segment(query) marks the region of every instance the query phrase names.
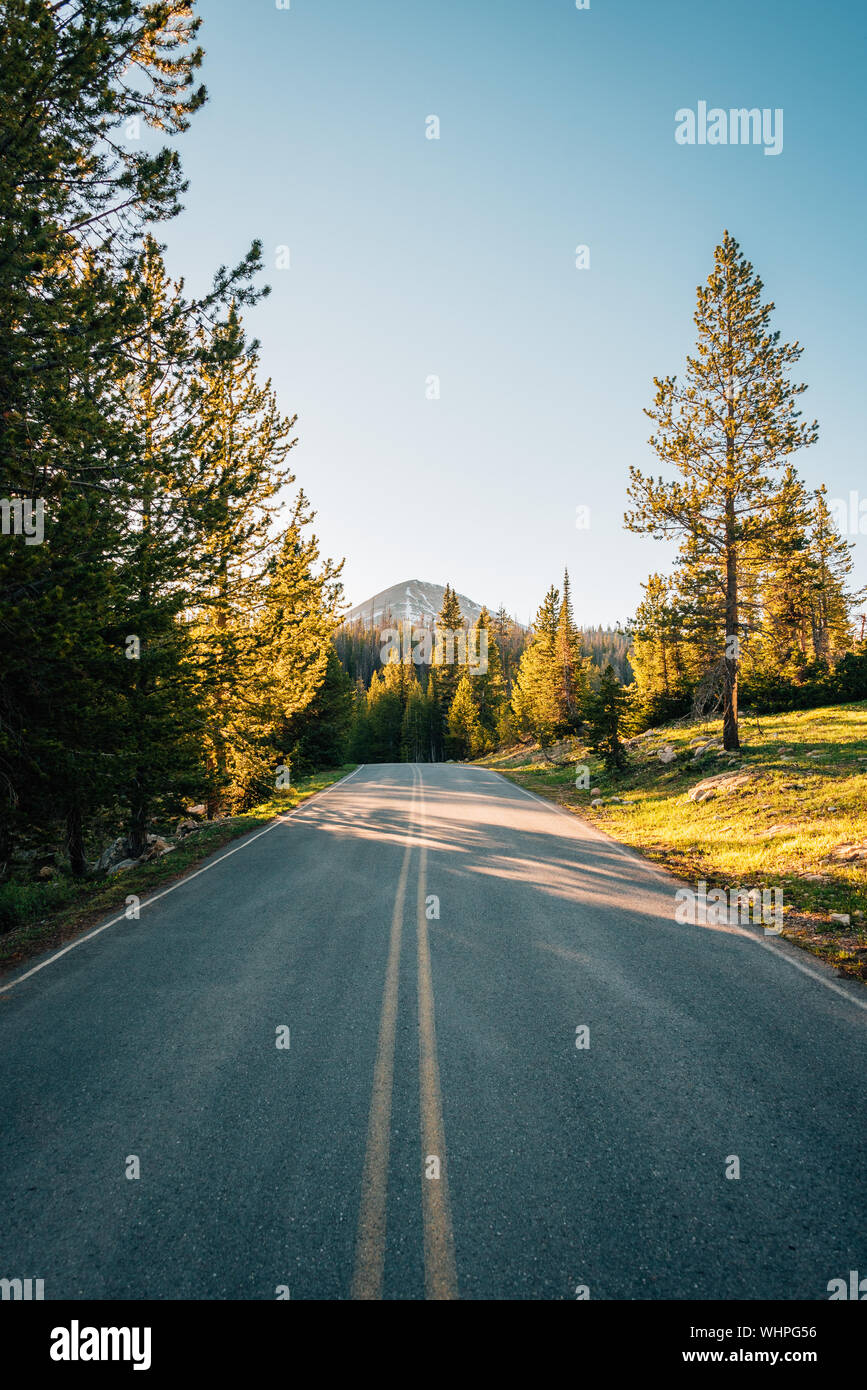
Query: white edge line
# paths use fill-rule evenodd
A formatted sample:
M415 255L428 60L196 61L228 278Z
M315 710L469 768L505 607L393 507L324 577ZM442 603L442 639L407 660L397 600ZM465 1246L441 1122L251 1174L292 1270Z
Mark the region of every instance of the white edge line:
M351 773L308 797L297 807L287 813L279 815L265 828L245 838L242 843L201 868L185 875L165 889L140 903L140 910L157 902L169 894L243 849L278 826L286 823L308 807L314 800L334 790L362 770L365 765L361 764ZM120 921L129 920L123 913L73 941L39 964L0 987L0 994L6 993L74 949L92 939Z
M789 954L801 949L784 941L778 944L747 931L737 925L721 925L721 929L728 934L738 935L750 942L759 946L861 1009L867 1011L867 1001L813 967ZM670 872L646 860L633 847L625 845L596 825L579 817L565 808L511 781L496 769L485 769L495 772L505 783L535 800L550 810L562 813L574 824L576 819L597 838L614 846L622 855L667 883L680 885L686 883Z

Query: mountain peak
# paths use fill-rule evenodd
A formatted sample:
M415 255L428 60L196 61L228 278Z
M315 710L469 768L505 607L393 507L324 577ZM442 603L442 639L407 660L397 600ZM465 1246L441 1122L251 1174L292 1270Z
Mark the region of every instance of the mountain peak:
M444 584L409 578L374 595L353 607L344 619L347 624L359 620L367 627L387 626L385 619L390 618L396 622L410 620L420 626L431 626L442 606L445 590ZM463 594L456 593L463 617L471 624L476 621L483 605Z

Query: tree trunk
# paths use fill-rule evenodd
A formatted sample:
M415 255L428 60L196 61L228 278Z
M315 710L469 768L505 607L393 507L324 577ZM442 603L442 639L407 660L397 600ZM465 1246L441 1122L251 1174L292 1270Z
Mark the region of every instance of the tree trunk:
M138 767L132 791L129 842L131 858L137 858L142 855L147 847L148 796L146 791L147 779L147 769Z
M129 845L131 857L137 858L145 852L149 803L150 777L148 767L139 761L132 782L130 798ZM139 633L139 645L135 668L133 707L137 757L148 756L148 697L149 689L146 633ZM149 579L151 572L151 538L153 486L147 485L142 500L142 537L137 551L143 579L139 596L138 615L149 615L151 605L151 589ZM149 408L146 417L146 435L148 456L152 450L151 419ZM145 403L150 406L148 394Z
M0 818L0 882L5 881L9 873L13 846L12 839L11 827L4 813Z
M726 444L728 463L728 473L725 503L725 529L726 537L725 552L726 568L725 623L726 644L724 660L723 748L727 751L740 750L738 727L738 645L739 635L737 546L735 505L733 476L734 470L734 387L728 393L728 427Z
M667 697L671 694L668 668L667 651L667 647L664 629L660 633L659 641L662 669L663 686L665 694Z
M137 766L132 783L130 798L129 842L131 857L136 858L145 852L149 802L150 775L148 767L141 763ZM137 736L141 734L141 721L147 719L147 697L149 684L145 667L145 645L142 641L136 673ZM143 751L139 742L139 757Z
M87 871L87 862L84 850L83 823L81 808L77 804L69 808L66 818L66 847L69 855L72 874L76 877L84 877Z
M724 679L722 683L722 747L728 752L734 752L741 747L741 741L738 737L738 648L735 641L733 653L729 639L738 637L738 565L736 561L734 545L728 545L725 557L725 638Z

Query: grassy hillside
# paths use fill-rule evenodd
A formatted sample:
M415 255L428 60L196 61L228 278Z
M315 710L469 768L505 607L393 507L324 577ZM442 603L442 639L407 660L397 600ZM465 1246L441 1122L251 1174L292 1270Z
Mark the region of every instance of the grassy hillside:
M647 733L629 743L629 767L619 778L610 777L577 740L561 744L551 755L568 766L552 766L536 749L517 749L483 760L517 782L568 807L693 885L704 879L710 887L782 888L785 907L783 935L838 967L841 973L867 981L867 705L861 703L741 720L742 753L731 755L721 751L721 722L682 721ZM731 787L719 787L710 799L693 802L686 794L702 780L725 773L737 774ZM590 765L590 789L575 788L575 763ZM667 765L657 755L669 745L676 753ZM831 921L831 914L849 914L850 926ZM602 806L591 806L593 789L601 793Z

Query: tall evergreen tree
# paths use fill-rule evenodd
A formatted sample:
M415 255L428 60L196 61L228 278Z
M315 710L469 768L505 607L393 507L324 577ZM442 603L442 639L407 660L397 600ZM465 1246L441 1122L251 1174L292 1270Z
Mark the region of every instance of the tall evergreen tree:
M471 664L469 670L471 694L476 708L480 728L487 744L493 747L497 740L498 725L506 697L502 672L500 650L492 631L491 617L484 606L470 634L470 650L473 655L472 659L481 665L477 672ZM486 652L486 660L482 662L482 654Z
M580 635L575 625L572 611L570 582L567 570L565 571L555 639L555 648L559 682L559 699L562 725L567 729L576 730L580 722L582 710L589 692L589 684L585 661L582 656Z
M502 603L492 621L492 631L499 650L506 696L511 699L513 685L520 658L527 644L527 633L507 612Z
M395 686L386 686L383 674L375 673L366 697L366 743L367 751L366 762L397 762L401 760L401 744L404 710L399 689Z
M823 484L813 495L810 553L814 578L811 611L811 634L816 657L825 660L849 650L852 645L851 612L856 603L863 599L864 590L851 594L847 593L847 581L854 564L850 544L837 532L827 501L827 488Z
M207 761L213 784L209 809L218 811L227 795L231 805L245 798L253 782L261 786L266 761L267 721L262 710L262 644L257 622L263 581L278 548L274 525L280 489L295 481L285 459L297 440L290 438L295 421L279 414L270 382L259 383L257 345L248 343L235 305L209 336L201 331L194 393L196 416L192 446L198 463L195 506L198 523L194 560L204 583L197 611L196 638L199 667L208 710ZM270 588L272 604L279 610L285 599L272 572ZM284 541L282 560L292 570L294 537ZM323 644L319 679L324 672L325 648Z
M815 656L810 637L810 618L814 570L810 554L810 499L794 468L788 465L771 508L771 525L767 543L751 557L760 599L760 614L747 650L748 663L773 679L800 679Z
M401 760L411 762L429 762L431 758L431 730L432 722L439 714L428 695L416 679L409 688L401 726Z
M465 671L460 680L448 714L449 751L452 757L458 760L464 760L478 756L484 749L486 740L480 721L470 677Z
M426 690L431 712L430 743L430 761L435 762L442 761L446 755L446 723L448 710L447 699L447 692L441 685L441 681L443 668L433 665L429 672Z
M654 573L643 586L644 596L629 627L633 641L630 658L635 677L637 695L645 710L648 723L657 723L676 712L683 712L692 689L687 663L684 623L674 580Z
M621 735L622 723L628 709L628 697L616 677L613 668L609 663L603 675L598 689L589 696L587 710L587 741L589 746L601 756L607 772L615 772L625 767L627 759Z
M557 633L560 611L560 591L551 586L536 617L532 638L521 659L512 699L512 706L518 730L530 733L544 747L548 746L562 729L561 691L562 683L557 657Z
M346 761L353 714L352 683L332 646L327 649L326 664L322 682L308 705L288 718L278 737L278 751L284 763L288 761L293 776L302 776L325 769L339 767Z
M714 569L718 661L723 690L724 748L738 749L738 646L742 633L739 593L745 554L769 535L776 471L790 454L817 439L817 425L802 423L795 402L806 386L790 383L787 373L802 355L799 344L783 344L769 326L773 305L761 303L763 284L728 231L714 253L714 267L706 285L697 288L697 353L688 357L685 382L673 377L655 378L655 405L646 412L658 427L650 442L660 459L677 470L681 479L672 483L646 476L632 467L629 494L634 509L625 515L628 528L661 536L673 535L692 547L694 560Z
M192 413L186 376L192 357L189 317L180 286L169 282L157 242L148 236L128 275L130 301L140 307L143 331L129 352L120 384L129 437L134 441L122 489L127 525L117 583L122 600L117 617L117 660L126 678L121 686L126 711L122 791L129 809L129 848L133 857L144 853L149 819L156 803L195 793L199 767L199 741L203 724L203 709L195 681L188 610L194 596L189 581L189 551L195 527L188 503L196 481L191 449Z
M435 625L434 649L432 655L432 672L435 676L432 691L438 701L443 741L448 737L448 713L464 669L460 663L462 645L465 639L465 625L457 595L448 582L445 587L443 603Z
M305 744L304 731L315 716L315 701L321 716L334 720L334 730L323 738L335 745L339 741L343 702L347 694L331 663L336 659L331 639L338 624L342 588L339 577L343 565L321 557L318 538L310 529L314 517L303 490L298 493L278 548L265 565L263 599L244 647L243 680L239 688L244 701L237 721L233 750L235 787L246 800L255 799L272 763L296 755L298 767L304 766L304 746L310 757L318 742L311 730Z
M153 154L117 134L121 123L137 122L170 134L184 130L206 97L193 83L203 52L193 44L200 23L186 0L146 3L142 0L4 0L0 76L4 98L0 112L0 484L3 491L54 499L66 484L98 484L111 460L95 450L89 459L79 446L80 429L99 406L99 393L84 402L73 389L82 375L93 385L136 327L122 288L122 270L143 226L175 215L184 187L177 152L167 147ZM133 66L137 81L127 80Z

